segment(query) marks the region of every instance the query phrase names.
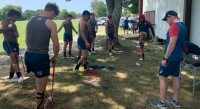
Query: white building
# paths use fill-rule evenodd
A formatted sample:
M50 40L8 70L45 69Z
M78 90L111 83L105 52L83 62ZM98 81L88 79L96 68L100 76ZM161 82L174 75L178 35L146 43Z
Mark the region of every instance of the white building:
M192 42L200 46L200 23L199 25L200 20L197 19L200 19L200 0L140 0L140 13L142 13L146 14L147 19L149 19L152 23L153 21L156 36L157 36L161 39L165 39L166 37L166 33L169 27L167 23L163 21L162 20L162 19L167 11L172 10L176 11L178 13L178 17L179 15L181 21L185 23L188 29L188 32L187 39Z

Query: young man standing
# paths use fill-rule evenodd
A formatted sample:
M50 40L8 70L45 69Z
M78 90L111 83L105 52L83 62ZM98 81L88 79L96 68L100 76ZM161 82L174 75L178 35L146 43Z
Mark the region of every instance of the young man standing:
M92 40L91 49L92 47L92 53L96 53L94 51L94 45L96 37L96 34L98 31L97 21L95 19L95 13L91 13L90 20L89 20L92 34L93 35Z
M59 42L57 32L57 28L55 23L51 20L59 14L59 9L57 5L53 3L47 3L44 10L40 15L33 18L28 22L26 29L26 38L27 50L25 54L25 63L27 67L27 72L31 72L31 71L35 74L36 78L36 85L37 109L44 109L45 97L46 86L48 81L48 78L50 74L50 61L54 64L55 65L57 61L58 57L59 49ZM52 40L53 46L53 50L54 54L51 60L49 58L49 53L48 55L50 39Z
M78 44L78 47L80 51L79 54L81 55L80 59L79 59L77 64L75 68L75 72L73 72L81 76L82 76L82 74L79 70L80 65L83 64L84 68L84 69L88 69L87 68L86 60L88 55L87 52L88 54L88 49L89 49L91 45L89 44L91 43L90 40L91 39L90 34L91 33L90 30L90 25L88 21L89 21L90 17L90 12L86 10L84 12L83 10L82 17L82 18L79 23L79 36L77 40Z
M72 22L71 21L73 16L70 14L69 13L67 20L63 21L63 22L59 29L58 28L58 33L64 26L65 30L64 37L63 36L64 43L63 54L65 59L67 57L66 53L66 49L69 42L69 53L68 57L73 57L71 53L72 47L73 38L72 31L73 29L76 33L77 35L78 33L73 26Z
M145 20L145 16L143 14L139 16L139 22L136 24L135 29L139 28L139 38L140 52L140 59L138 60L142 60L140 61L144 60L145 55L144 54L144 42L147 37L148 34L149 36L149 27L151 30L154 37L155 35L154 30L152 25L149 21Z
M128 35L129 24L128 26L129 21L127 16L126 18L123 23L124 23L124 35L126 30Z
M111 15L108 16L108 21L106 23L105 27L106 35L108 42L109 55L112 55L112 49L114 49L115 41L116 37L115 39L114 33L115 35L115 30L116 26L114 21L113 20Z
M12 9L10 9L7 14L8 18L5 20L1 22L0 27L0 33L3 33L4 36L3 47L6 52L10 57L11 61L10 70L10 74L9 79L12 79L14 77L15 71L18 78L18 83L22 82L23 81L22 76L19 65L19 59L18 61L19 55L19 46L18 39L19 35L17 29L17 25L16 27L15 23L18 18L20 18L21 14L19 11Z
M174 11L171 10L166 13L164 18L162 20L167 22L169 25L170 26L168 31L164 50L165 52L163 59L160 66L159 76L160 86L160 100L152 101L150 101L150 104L155 107L166 107L166 101L176 107L180 107L179 99L180 87L180 64L183 59L183 46L187 33L187 29L185 25L185 24L182 23L178 17L178 14ZM171 75L173 80L173 88L174 94L172 98L170 98L166 99L167 88L168 88L167 78L170 74Z

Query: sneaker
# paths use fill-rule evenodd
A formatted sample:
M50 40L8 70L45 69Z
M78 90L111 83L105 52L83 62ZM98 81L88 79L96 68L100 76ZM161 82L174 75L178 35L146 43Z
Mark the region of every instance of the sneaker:
M78 70L74 70L74 73L78 75L79 76L83 76L83 74Z
M90 55L91 55L91 52L87 53Z
M174 107L179 108L180 108L180 103L176 101L171 98L167 98L166 100L169 104L170 102Z
M154 107L158 107L162 108L167 109L166 105L163 103L162 103L158 100L151 100L153 101L149 101L150 105Z
M109 55L111 56L112 54L110 51Z
M53 101L52 97L48 96L50 97L47 97L44 105L44 109L47 109L48 104L52 103Z
M138 59L141 61L142 61L145 59L143 58Z
M19 83L23 82L23 79L21 75L18 79L18 83Z

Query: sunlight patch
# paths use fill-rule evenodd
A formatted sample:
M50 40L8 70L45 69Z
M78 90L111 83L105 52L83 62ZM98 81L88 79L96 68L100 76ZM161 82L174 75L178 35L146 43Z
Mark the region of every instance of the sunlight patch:
M112 108L117 109L125 109L125 107L120 105L113 100L108 98L107 99L103 99L103 102L108 104L112 105Z
M115 76L121 79L126 79L128 76L126 73L118 72L117 72Z

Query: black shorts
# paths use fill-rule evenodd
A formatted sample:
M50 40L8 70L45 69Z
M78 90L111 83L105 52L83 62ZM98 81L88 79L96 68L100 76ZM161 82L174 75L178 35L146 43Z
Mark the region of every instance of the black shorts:
M10 43L9 41L9 43L5 42L3 42L3 48L7 54L8 55L12 54L10 53L15 53L19 54L19 45L14 43Z
M94 37L96 37L96 31L92 31L93 38Z
M47 54L41 54L26 52L25 55L25 64L27 68L27 72L30 73L32 71L38 79L39 78L45 77L50 75L50 62L49 55Z
M63 38L65 42L68 42L73 41L73 37L72 34L68 34L64 33L64 38Z
M86 46L84 41L82 37L79 36L77 40L79 50L80 49L81 50L88 49ZM91 39L89 39L91 38L87 39L88 42L91 46Z
M175 61L169 60L167 66L164 66L160 65L159 75L164 77L168 77L170 75L176 77L180 77L180 65L181 61Z
M116 40L114 39L116 39L114 35L114 33L108 33L108 38L109 36L108 41Z

